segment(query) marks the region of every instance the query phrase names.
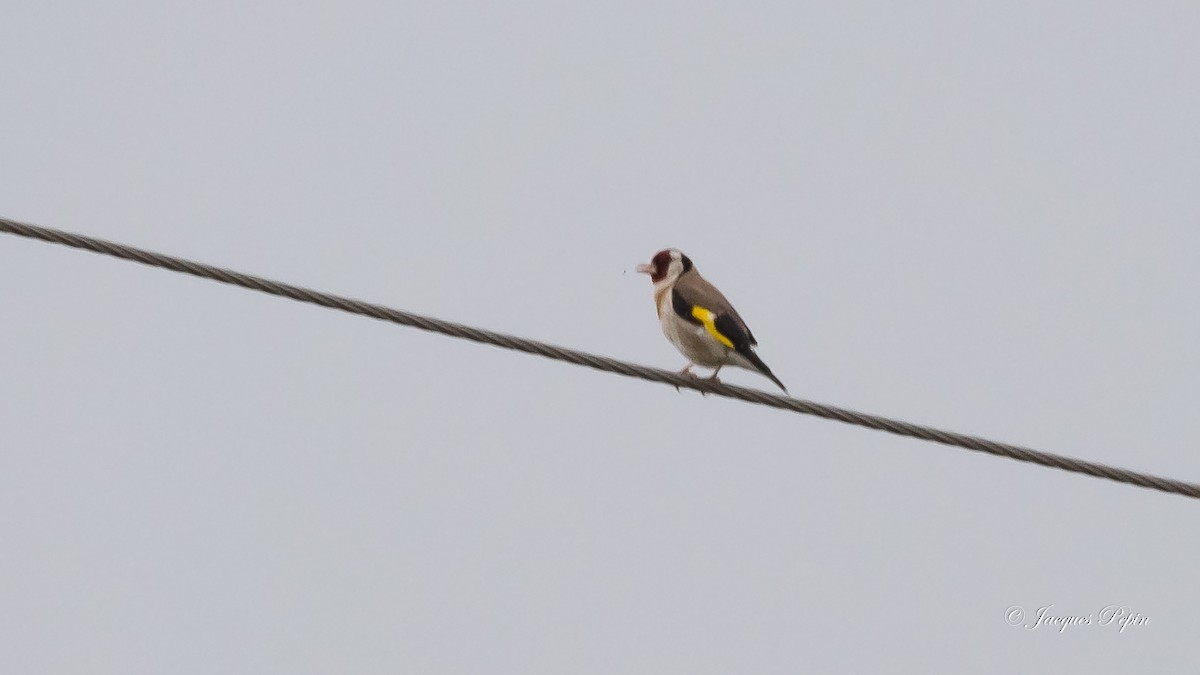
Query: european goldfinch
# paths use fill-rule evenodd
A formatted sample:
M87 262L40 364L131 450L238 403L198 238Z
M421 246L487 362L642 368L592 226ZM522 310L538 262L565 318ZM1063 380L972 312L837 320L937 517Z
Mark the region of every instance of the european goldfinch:
M786 388L754 351L757 342L750 330L723 294L700 275L689 258L677 249L659 251L648 264L638 265L637 272L649 274L653 283L657 311L664 336L690 361L679 373L691 375L691 367L698 365L715 369L710 379L716 380L717 373L726 365L738 366L761 373L787 392Z

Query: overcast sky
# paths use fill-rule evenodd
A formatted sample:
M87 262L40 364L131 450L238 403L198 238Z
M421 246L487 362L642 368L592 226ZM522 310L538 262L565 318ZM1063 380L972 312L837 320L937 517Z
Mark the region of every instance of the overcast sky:
M466 323L674 370L685 362L659 333L649 281L632 270L662 247L679 247L734 302L760 341L759 353L796 396L1198 482L1200 194L1200 5L1193 2L1055 3L585 3L5 2L0 19L0 214ZM657 385L433 335L65 248L3 235L0 259L0 671L8 673L414 673L1181 672L1193 667L1200 616L1196 501ZM1112 604L1149 619L1122 631L1099 620ZM772 383L748 371L723 371L725 381L771 390ZM1035 626L1038 608L1053 617L1090 616L1091 624Z

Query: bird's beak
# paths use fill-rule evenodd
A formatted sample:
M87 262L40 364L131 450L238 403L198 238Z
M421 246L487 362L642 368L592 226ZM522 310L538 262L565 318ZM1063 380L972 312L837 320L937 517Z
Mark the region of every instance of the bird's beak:
M655 271L655 266L651 263L647 263L645 264L639 264L636 269L637 273L641 273L653 275Z

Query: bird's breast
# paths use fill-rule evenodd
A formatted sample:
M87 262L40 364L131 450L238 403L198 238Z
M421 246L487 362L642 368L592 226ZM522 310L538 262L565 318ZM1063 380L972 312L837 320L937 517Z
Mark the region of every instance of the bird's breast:
M663 287L655 290L656 312L661 322L666 311L670 311L669 305L671 301L670 296L670 287Z

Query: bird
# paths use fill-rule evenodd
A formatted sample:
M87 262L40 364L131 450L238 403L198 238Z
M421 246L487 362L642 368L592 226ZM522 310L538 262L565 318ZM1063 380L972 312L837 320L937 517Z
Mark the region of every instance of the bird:
M656 309L664 335L689 361L679 374L696 375L690 371L695 365L716 369L708 379L719 382L717 375L724 366L736 366L757 372L768 378L787 393L786 387L754 351L757 341L744 321L722 293L700 275L690 258L677 249L665 249L656 253L649 263L639 265L636 271L649 275L653 284Z

